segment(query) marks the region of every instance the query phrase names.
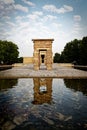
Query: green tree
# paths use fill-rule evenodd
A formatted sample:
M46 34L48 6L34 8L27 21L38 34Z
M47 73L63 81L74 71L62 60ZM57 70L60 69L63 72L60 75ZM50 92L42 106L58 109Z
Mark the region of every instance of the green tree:
M80 44L80 64L83 65L87 65L87 37L83 37L83 38Z
M17 63L23 63L23 57L19 57L17 61Z
M83 39L81 40L74 39L74 40L66 44L63 51L62 51L61 55L57 53L55 53L54 60L55 63L61 62L62 63L69 63L67 62L71 63L83 65L87 65L87 37L83 37Z
M4 60L4 50L3 43L0 39L0 62L1 64Z
M63 61L68 63L68 62L72 63L70 62L75 62L79 63L79 58L80 60L79 56L79 52L80 40L78 40L76 39L66 44L66 46L65 46L63 51L61 55L61 57Z
M60 63L64 63L66 58L65 57L64 52L62 52L60 56Z
M18 61L17 60L19 54L17 45L11 42L5 41L0 40L0 63L2 63L2 60L4 64L12 64Z
M60 54L59 53L55 53L53 61L55 62L53 63L59 63L60 61Z

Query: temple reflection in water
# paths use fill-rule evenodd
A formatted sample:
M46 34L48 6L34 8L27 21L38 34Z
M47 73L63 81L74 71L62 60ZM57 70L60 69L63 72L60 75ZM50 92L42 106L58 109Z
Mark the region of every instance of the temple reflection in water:
M34 104L38 104L49 103L50 104L52 100L52 78L33 78L34 86L33 91L34 89L34 99L32 103Z

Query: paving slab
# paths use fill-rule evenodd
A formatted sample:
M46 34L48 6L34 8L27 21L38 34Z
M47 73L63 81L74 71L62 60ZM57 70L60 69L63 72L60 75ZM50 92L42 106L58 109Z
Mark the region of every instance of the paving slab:
M48 70L41 68L40 70L36 71L33 69L33 64L28 64L30 65L24 65L20 67L14 67L11 69L6 70L2 71L0 71L0 79L11 79L15 78L13 79L20 78L26 78L41 77L45 77L60 78L82 78L87 79L87 71L79 70L75 69L71 67L68 67L60 66L57 64L53 64L53 68L52 70Z

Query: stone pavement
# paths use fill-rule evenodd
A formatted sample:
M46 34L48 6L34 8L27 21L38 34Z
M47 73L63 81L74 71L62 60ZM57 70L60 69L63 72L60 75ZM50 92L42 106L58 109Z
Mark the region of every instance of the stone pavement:
M24 65L20 67L14 67L11 69L6 70L2 71L0 71L0 79L4 79L8 78L6 79L19 78L26 78L41 77L45 77L60 78L87 78L87 71L79 70L69 67L58 66L58 64L53 64L53 69L51 70L41 69L37 71L36 72L33 68L33 65L31 64L27 65Z

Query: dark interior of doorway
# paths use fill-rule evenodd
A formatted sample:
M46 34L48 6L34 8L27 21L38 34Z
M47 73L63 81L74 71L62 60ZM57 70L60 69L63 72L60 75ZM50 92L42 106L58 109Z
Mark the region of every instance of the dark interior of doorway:
M45 55L41 55L42 61L43 64L44 62Z

